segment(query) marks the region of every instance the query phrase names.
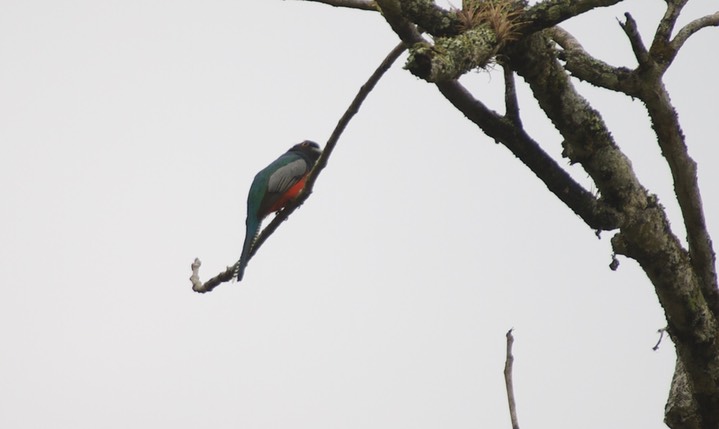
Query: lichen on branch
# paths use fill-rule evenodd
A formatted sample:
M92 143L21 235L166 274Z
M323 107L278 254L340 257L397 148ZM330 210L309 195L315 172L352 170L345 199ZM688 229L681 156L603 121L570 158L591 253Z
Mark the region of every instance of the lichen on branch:
M517 2L509 0L464 0L462 9L454 9L451 13L455 18L458 34L439 37L435 36L434 46L428 42L419 43L410 48L410 54L405 68L417 76L430 82L440 82L455 79L468 71L486 66L492 59L503 45L516 39L519 35L518 29L523 25L519 20L520 10ZM415 12L409 18L423 16ZM408 5L403 5L406 10Z
M439 82L455 79L470 70L487 65L497 51L499 45L494 32L489 26L485 24L467 31L455 37L441 37L436 39L434 45L424 42L415 44L410 48L409 55L405 68L418 77L431 82Z

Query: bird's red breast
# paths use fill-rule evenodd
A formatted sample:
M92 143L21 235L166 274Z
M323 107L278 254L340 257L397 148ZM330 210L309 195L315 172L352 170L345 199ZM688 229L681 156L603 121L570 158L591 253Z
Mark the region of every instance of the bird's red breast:
M270 214L278 211L285 207L290 201L296 198L304 187L307 179L307 174L296 183L289 188L286 192L282 194L279 198L273 205L268 208L266 212L260 214L263 218Z

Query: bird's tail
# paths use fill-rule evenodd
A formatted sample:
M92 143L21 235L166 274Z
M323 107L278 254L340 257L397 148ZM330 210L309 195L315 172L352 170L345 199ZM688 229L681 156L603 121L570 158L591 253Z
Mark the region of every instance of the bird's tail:
M238 282L242 280L244 272L249 260L251 251L259 231L259 222L253 222L248 219L245 239L241 256L235 268L235 276Z

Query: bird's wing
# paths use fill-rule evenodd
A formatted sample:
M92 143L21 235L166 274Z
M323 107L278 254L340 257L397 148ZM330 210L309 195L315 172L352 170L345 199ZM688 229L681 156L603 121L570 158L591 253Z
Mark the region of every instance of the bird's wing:
M280 167L270 175L267 186L267 193L277 193L281 194L285 192L301 179L307 172L307 164L305 160L300 158L290 162Z

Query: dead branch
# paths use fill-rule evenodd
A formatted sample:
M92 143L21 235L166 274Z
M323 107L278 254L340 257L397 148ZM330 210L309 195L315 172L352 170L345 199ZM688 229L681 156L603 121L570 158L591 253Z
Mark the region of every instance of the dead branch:
M633 18L630 13L626 12L625 15L625 22L618 21L620 26L629 39L633 51L637 60L640 65L647 65L650 61L649 54L639 32L636 21Z
M506 358L504 370L504 374L510 417L513 429L519 429L518 418L517 420L516 404L513 386L513 376L512 374L514 358L512 354L512 348L514 339L512 334L513 328L506 333Z

